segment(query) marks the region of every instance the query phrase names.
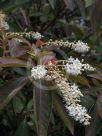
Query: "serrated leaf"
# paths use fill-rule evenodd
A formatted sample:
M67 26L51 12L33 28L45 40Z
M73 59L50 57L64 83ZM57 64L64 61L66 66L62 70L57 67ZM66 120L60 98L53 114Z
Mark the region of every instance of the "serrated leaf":
M47 89L47 91L44 87L43 89L43 86L44 85L46 85L43 81L39 81L41 82L38 82L38 86L40 87L36 87L36 83L33 91L34 96L33 94L34 108L34 110L35 122L38 136L47 136L47 131L49 123L51 111L52 109L52 92ZM42 82L43 84L42 86Z
M0 110L4 108L4 106L6 106L10 101L17 93L18 92L24 87L24 84L25 86L28 80L28 78L26 77L21 77L19 78L18 78L12 81L10 81L2 86L1 88L0 86Z
M70 117L69 116L65 109L65 107L64 103L63 103L61 98L59 98L61 97L56 94L54 94L53 97L53 101L55 110L56 110L64 123L68 129L73 135L74 133L74 122L72 118Z

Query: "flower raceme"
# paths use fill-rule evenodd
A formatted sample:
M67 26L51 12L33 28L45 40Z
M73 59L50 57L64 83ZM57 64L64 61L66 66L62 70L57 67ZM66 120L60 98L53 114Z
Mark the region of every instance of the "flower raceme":
M80 97L83 97L83 95L80 90L78 86L75 84L71 84L67 81L66 77L62 77L62 75L60 75L59 71L57 71L53 70L52 72L51 70L51 76L54 77L55 80L54 81L57 87L58 92L65 102L65 107L68 112L69 115L77 121L80 121L78 122L85 124L83 125L88 125L90 124L89 120L92 118L87 114L87 112L86 108L82 106L78 103L80 102Z
M80 90L77 84L73 83L73 84L68 82L68 81L64 74L59 74L63 72L57 68L53 69L54 68L54 64L51 65L52 62L50 60L48 67L44 65L39 65L34 67L31 71L31 75L35 80L40 79L44 79L49 81L53 80L55 85L56 85L58 92L61 96L65 102L65 107L68 112L69 115L73 117L76 121L78 121L83 124L86 125L90 124L89 120L90 120L91 117L87 114L87 109L79 104L80 102L80 97L83 97L83 95ZM66 63L64 66L62 65L65 69L62 69L68 72L70 74L77 75L83 73L81 72L87 70L91 71L96 70L88 64L83 64L82 65L83 59L81 63L78 58L75 59L71 57L67 60L66 61L65 59ZM59 63L56 63L56 68L58 64ZM50 66L52 67L49 67Z
M93 71L96 69L94 68L88 64L83 63L84 60L80 61L77 57L75 60L72 56L67 60L61 60L63 61L67 64L62 64L62 69L63 69L69 74L77 76L77 75L82 74L83 71ZM39 79L44 78L47 73L47 69L45 68L55 67L53 66L57 67L58 61L54 60L52 60L48 62L43 65L38 65L32 68L31 73L32 77L35 79Z
M84 53L89 51L89 47L87 43L83 43L83 42L79 40L79 41L74 44L72 44L72 49L77 52L80 53Z
M78 42L72 42L60 40L59 41L57 40L53 41L51 38L49 41L44 44L47 46L52 46L59 47L63 47L72 49L76 52L80 53L84 53L88 52L90 48L87 43L85 43L79 40Z
M76 76L80 74L85 71L93 71L96 69L86 63L84 63L84 60L81 60L81 61L77 58L73 58L72 56L65 60L59 60L49 61L42 64L44 65L39 65L32 68L31 73L32 78L36 79L35 80L39 79L43 79L49 81L53 81L54 85L56 85L57 89L57 91L59 94L63 99L65 103L65 107L68 113L74 120L84 124L85 125L89 125L91 117L88 115L87 110L87 109L80 104L80 98L84 96L83 95L80 90L80 89L77 84L73 83L72 83L67 79L66 75L65 71L66 72L69 74ZM88 46L87 43L83 43L82 41L74 42L65 41L61 40L60 41L56 40L55 41L51 40L50 40L44 44L47 46L55 46L59 48L60 47L70 48L79 53L85 53L90 50ZM36 38L39 37L37 33Z

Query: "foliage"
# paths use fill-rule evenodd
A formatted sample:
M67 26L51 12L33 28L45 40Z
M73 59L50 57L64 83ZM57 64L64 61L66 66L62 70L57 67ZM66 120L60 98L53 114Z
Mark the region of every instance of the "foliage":
M0 0L0 8L7 14L7 18L6 18L10 28L10 31L6 31L0 28L0 107L1 113L0 124L0 129L3 135L4 136L16 136L21 135L30 136L34 135L43 136L56 136L58 135L69 136L73 135L78 136L102 136L102 124L101 120L102 116L102 63L101 26L101 22L102 4L101 0L62 0L40 0L36 1L28 0L16 0L15 2L12 0ZM74 122L72 118L67 114L65 107L65 103L57 92L56 90L50 90L49 88L52 83L46 82L41 82L38 84L42 84L46 87L45 91L42 86L34 86L34 81L31 77L31 68L40 63L47 63L51 60L63 60L63 52L69 56L77 57L81 59L84 59L94 67L96 68L96 71L91 73L87 72L82 75L75 76L71 75L67 77L69 81L73 81L81 86L82 94L83 92L84 97L82 97L82 105L88 108L88 112L92 117L90 126L85 127L77 122ZM74 52L68 48L61 47L61 53L58 49L52 48L47 48L42 49L46 44L49 39L55 39L64 41L69 40L70 42L78 40L82 40L88 43L88 44L91 49L88 53L80 55L80 54ZM34 39L34 31L38 31L44 36L40 39ZM83 128L83 133L77 131ZM38 51L36 56L36 51L35 53L34 50ZM41 50L39 54L39 50Z

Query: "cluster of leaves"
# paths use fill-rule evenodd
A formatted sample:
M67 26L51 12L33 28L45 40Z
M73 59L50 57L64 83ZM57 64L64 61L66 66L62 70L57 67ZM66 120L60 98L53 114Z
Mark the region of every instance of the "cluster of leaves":
M41 32L45 36L44 38L45 42L48 38L59 39L77 40L79 39L87 41L89 45L93 49L85 56L79 56L86 59L98 70L93 74L87 74L87 80L84 75L76 77L70 76L69 78L74 81L81 85L83 85L82 92L85 96L82 100L82 104L88 108L88 110L92 117L91 123L86 129L78 124L73 122L73 120L69 117L64 108L64 104L61 98L55 93L50 92L52 91L34 88L29 81L27 70L29 68L27 64L29 57L31 62L30 67L34 66L36 62L32 56L32 45L34 44L37 46L43 45L43 41L35 40L31 39L29 40L24 37L16 36L16 38L20 38L23 42L18 46L16 42L12 39L15 38L15 34L9 33L5 36L5 40L0 38L0 108L1 112L0 125L0 129L3 135L18 136L23 135L28 136L36 135L36 129L38 132L38 136L46 136L48 131L49 136L63 135L67 135L90 136L102 135L102 127L101 129L102 121L101 122L102 114L102 62L101 31L101 20L102 4L101 0L84 0L86 1L80 0L39 0L35 1L29 0L16 0L15 2L12 0L0 0L0 8L5 11L8 15L9 19L10 31L19 32L32 30ZM68 55L72 55L76 56L80 54L73 54L73 52L64 50ZM40 53L40 59L46 56L46 54ZM82 133L76 129L83 129L83 133ZM56 113L57 113L63 121L62 123ZM47 51L47 57L49 54ZM59 55L56 56L59 58Z

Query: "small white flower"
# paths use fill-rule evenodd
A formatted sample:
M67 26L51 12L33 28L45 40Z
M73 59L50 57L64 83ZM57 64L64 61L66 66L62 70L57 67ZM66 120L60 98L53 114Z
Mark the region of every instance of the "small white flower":
M93 71L96 69L94 68L88 64L83 64L83 68L84 70Z
M36 39L37 41L37 39L41 39L42 37L42 36L39 32L35 32L33 36L35 40Z
M81 74L82 64L78 58L75 59L71 57L68 59L68 62L65 66L65 68L66 72L70 74L75 75Z
M48 81L51 81L52 79L53 78L49 75L46 75L45 79Z
M47 71L43 65L39 65L37 66L32 68L31 73L31 75L35 80L44 78L47 72Z
M84 123L84 125L86 125L90 124L89 119L91 119L91 118L87 113L87 111L85 107L83 107L80 105L79 104L75 105L71 104L70 106L66 106L67 109L71 117L72 116L76 121L80 121L80 123Z
M96 69L94 68L88 64L84 64L83 61L84 61L83 58L81 62L78 58L75 59L71 57L70 57L67 62L65 66L65 70L68 74L75 75L81 74L82 72L87 70L89 71L93 71Z
M87 43L85 43L79 40L78 42L72 42L60 40L55 40L54 42L51 38L49 41L45 43L46 45L51 46L61 47L70 48L74 50L76 52L80 53L84 53L88 52L90 48Z
M74 83L75 84L70 85L70 90L74 98L80 98L80 96L84 96L83 95L78 87L78 85Z
M89 51L89 45L88 47L87 43L85 43L79 40L79 41L72 45L72 49L77 52L81 53L85 53L85 52Z
M83 96L83 95L80 90L78 86L75 84L71 84L68 82L67 82L66 78L63 78L62 80L62 78L58 72L54 71L53 70L52 75L54 75L56 77L55 80L54 79L56 85L58 89L59 94L61 95L66 104L65 106L68 111L69 115L73 117L76 121L80 121L78 122L85 124L83 125L88 125L90 123L89 120L91 118L87 113L87 111L85 107L83 107L79 104L78 104L80 101L80 97Z
M6 30L10 29L9 28L9 27L8 23L4 21L4 22L1 23L1 27L5 29Z

